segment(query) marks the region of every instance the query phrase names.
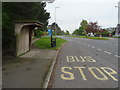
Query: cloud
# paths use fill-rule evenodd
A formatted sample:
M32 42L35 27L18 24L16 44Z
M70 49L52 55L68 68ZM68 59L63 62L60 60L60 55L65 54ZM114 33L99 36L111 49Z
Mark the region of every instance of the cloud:
M55 2L62 3L60 2L69 3L83 3L81 2L90 3L102 3L100 2L105 3L114 2L118 2L120 0L55 0Z
M82 20L83 19L90 21L98 21L98 24L103 27L115 27L117 24L117 8L115 8L115 5L117 5L119 0L57 0L52 4L48 4L46 9L49 11L50 11L51 15L50 23L54 22L55 20L54 21L55 15L55 9L56 5L57 7L61 7L56 10L57 12L57 22L61 28L65 30L69 30L71 32L75 30L77 28L79 28L80 23Z

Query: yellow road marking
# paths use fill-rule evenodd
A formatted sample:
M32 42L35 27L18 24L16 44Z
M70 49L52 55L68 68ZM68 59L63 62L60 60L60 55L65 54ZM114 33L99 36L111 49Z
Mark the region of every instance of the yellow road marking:
M102 67L100 68L104 70L104 72L106 72L113 80L117 81L119 80L115 78L112 74L116 74L118 73L114 70L108 67ZM111 70L111 72L109 72L106 70Z
M80 56L80 60L77 56L67 56L66 59L67 57L67 62L77 62L75 61L80 62L95 62L97 61L91 58L93 57L87 56Z
M63 74L61 74L61 78L65 80L74 80L75 78L74 79L74 74L70 72L64 70L67 69L71 70L73 68L69 67L62 67L61 70L62 72L69 75L69 77L65 77L65 75Z
M67 56L66 59L67 57L67 62L75 62L74 56Z
M82 69L86 68L84 67L73 67L79 69L80 72L83 79L83 80L87 80L87 79L85 75L86 74L84 74Z
M105 74L105 73L109 75L113 80L117 81L119 80L115 78L112 74L117 74L117 72L112 69L108 67L100 67L100 69L96 67L88 67L88 69L93 76L95 78L99 80L108 80L109 79ZM72 67L70 67L64 66L66 67L62 67L61 70L63 74L61 74L61 78L64 80L74 80L75 79L74 75L75 74L71 72L73 69ZM80 73L80 75L81 75L83 80L87 80L87 79L83 71L84 68L85 70L85 67L74 67L75 70L76 69L78 69ZM96 70L99 72L100 76L99 76L95 73L95 69ZM106 70L111 70L109 72ZM102 68L103 71L101 71ZM70 71L65 71L68 70Z
M76 60L79 62L85 62L85 59L81 56L79 57L83 60L79 60L77 56L75 56Z
M88 68L89 70L96 79L101 80L108 80L108 77L99 69L95 67L90 67ZM102 78L98 77L94 72L93 69L96 69L98 72L99 70L99 72L102 76Z
M91 58L93 57L88 56L84 56L85 59L89 62L95 62L97 61Z

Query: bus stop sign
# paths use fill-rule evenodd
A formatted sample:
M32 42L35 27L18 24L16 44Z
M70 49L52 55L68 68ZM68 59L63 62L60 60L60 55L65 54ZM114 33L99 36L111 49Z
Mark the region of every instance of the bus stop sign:
M48 29L48 35L51 36L52 36L52 29Z

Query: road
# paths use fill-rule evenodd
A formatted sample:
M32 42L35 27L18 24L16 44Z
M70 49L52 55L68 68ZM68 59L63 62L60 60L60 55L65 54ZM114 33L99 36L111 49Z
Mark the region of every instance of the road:
M66 37L62 37L61 35L61 38L68 40L68 42L61 51L54 75L53 83L52 87L55 88L118 88L118 60L120 57L118 54L118 41L116 38L112 38L109 40L93 40L81 38Z

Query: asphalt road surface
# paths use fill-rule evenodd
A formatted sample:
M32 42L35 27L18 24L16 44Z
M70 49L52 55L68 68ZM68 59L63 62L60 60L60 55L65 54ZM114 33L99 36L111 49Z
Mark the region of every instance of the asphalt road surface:
M55 88L118 88L118 60L120 57L118 54L118 39L114 38L112 38L109 40L93 40L81 38L63 37L61 35L61 38L68 40L68 43L65 45L60 54L59 60L58 60L56 68L54 75L54 79L52 87Z

